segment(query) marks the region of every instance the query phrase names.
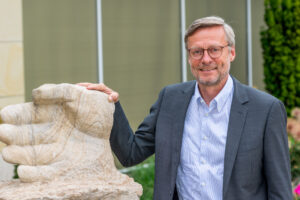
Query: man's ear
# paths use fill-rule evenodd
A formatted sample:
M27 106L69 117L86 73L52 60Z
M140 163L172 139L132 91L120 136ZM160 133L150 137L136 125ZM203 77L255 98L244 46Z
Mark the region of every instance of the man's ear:
M189 55L188 58L187 57L189 65L191 66L192 62L191 63L191 59Z
M236 55L235 50L235 46L231 46L233 47L230 47L230 62L233 62L235 58Z

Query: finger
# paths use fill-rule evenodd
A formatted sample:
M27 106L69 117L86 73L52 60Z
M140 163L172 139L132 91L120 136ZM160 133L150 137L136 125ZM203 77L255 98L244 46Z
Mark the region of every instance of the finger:
M53 126L53 123L42 123L44 124L25 125L21 125L1 124L0 127L0 141L1 141L8 145L20 145L22 146L27 145L33 145L47 143L51 143L55 142L57 138L57 134L56 127Z
M32 132L29 126L23 127L25 126L18 126L7 124L3 124L1 125L0 126L0 141L8 145L15 144L21 145L30 144Z
M10 105L3 108L0 112L0 116L3 122L4 123L17 124L32 123L34 115L34 105L31 103L26 103L22 104Z
M29 146L23 147L12 145L4 148L3 148L2 152L2 156L5 161L9 163L16 164L34 165L34 153L32 147Z
M100 84L91 84L86 88L92 90L97 90L103 92L107 94L111 94L113 90L108 87L103 83L98 83Z
M19 104L7 106L1 110L0 114L1 120L2 118L3 123L10 124L20 125L23 124L42 123L51 121L54 116L58 115L59 112L62 112L60 108L56 105L41 105L37 106L32 103L26 103L22 104Z
M57 169L56 169L53 167L48 165L38 166L34 166L20 165L17 170L18 174L19 177L22 182L29 182L44 181L48 181L54 178L56 173L57 173Z
M80 82L82 83L78 83L75 85L84 86L82 87L87 87L93 83L84 82Z
M110 101L116 103L119 99L119 94L116 92L112 92L112 93L109 97Z
M37 88L32 91L32 95L34 103L39 104L50 104L64 102L69 102L74 100L80 96L81 92L85 89L80 86L71 84L64 83L62 84L45 84Z
M32 146L21 146L11 145L4 148L3 147L2 153L3 159L9 163L25 165L30 165L32 166L49 164L50 163L57 158L57 157L62 151L64 146L61 144L56 143L52 144L44 144Z
M105 84L102 83L98 84L91 84L86 88L92 90L97 90L101 92L103 92L107 94L108 94L108 100L111 102L117 102L119 98L119 94L108 87Z

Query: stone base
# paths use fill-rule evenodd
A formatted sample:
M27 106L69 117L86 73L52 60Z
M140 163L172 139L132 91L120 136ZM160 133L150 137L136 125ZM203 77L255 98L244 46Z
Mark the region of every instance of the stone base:
M0 182L0 200L138 200L141 195L142 187L138 184L133 182L124 184L120 183L120 185L110 185L109 183L98 181L91 181L81 180L69 182L59 182L55 181L50 183L40 183L42 182L26 183L21 182L18 180L11 180L13 181Z

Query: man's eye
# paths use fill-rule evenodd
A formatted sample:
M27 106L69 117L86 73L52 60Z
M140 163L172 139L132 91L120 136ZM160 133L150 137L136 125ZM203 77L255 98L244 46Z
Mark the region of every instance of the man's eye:
M213 47L209 49L211 53L212 52L218 52L220 49L216 47Z
M200 50L195 50L194 49L193 54L199 54L197 55L202 54L202 51Z

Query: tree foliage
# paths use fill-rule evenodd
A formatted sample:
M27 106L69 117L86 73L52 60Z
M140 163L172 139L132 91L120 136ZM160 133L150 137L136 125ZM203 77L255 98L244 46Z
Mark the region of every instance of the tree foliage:
M264 63L264 71L266 90L284 102L289 115L291 110L291 109L297 106L300 107L300 0L265 0L265 13L264 18L267 28L261 31L261 39L263 51Z

